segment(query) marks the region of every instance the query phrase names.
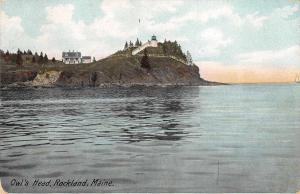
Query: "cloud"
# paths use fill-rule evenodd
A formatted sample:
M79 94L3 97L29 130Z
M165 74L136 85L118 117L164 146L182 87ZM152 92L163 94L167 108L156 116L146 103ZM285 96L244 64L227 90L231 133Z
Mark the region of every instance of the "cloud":
M18 45L27 45L32 41L29 37L25 34L24 29L22 26L22 20L21 18L17 16L13 16L11 17L7 15L4 11L0 11L0 31L1 37L0 35L1 44L1 48L4 48L12 50L16 50ZM19 44L17 45L16 46L16 42ZM21 48L24 49L26 48Z
M63 4L52 7L46 7L47 20L50 22L59 24L60 23L65 24L69 23L72 19L74 8L74 7L72 4L62 5Z
M135 6L135 7L143 12L146 10L147 10L151 13L158 13L169 12L173 13L177 11L178 7L184 4L184 1L182 0L162 0L158 2L151 1L147 0L134 0L130 2L137 6ZM117 1L119 0L115 0Z
M132 38L136 38L139 31L151 34L153 33L154 28L160 28L154 24L156 24L153 19L157 14L176 11L176 7L182 4L182 1L162 1L159 5L149 1L132 1L126 0L122 1L116 0L103 0L99 6L99 12L103 13L101 16L94 18L93 22L88 23L81 21L76 21L73 17L75 10L74 4L58 4L54 6L50 6L46 7L46 22L40 27L40 33L35 40L36 44L40 50L47 50L50 56L54 55L59 58L61 51L70 49L73 50L79 49L85 54L93 55L99 58L105 57L113 52L117 49L123 46L120 43ZM139 16L145 16L141 25L137 25Z
M287 18L293 15L297 12L299 11L299 4L295 4L292 6L287 6L280 8L275 9L275 12L274 10L273 15L279 16L286 19Z
M0 22L1 32L14 32L22 34L24 31L22 26L21 25L21 18L17 16L10 17L3 11L1 11L0 14L0 18L1 18Z
M88 23L81 21L75 21L73 17L74 11L76 11L72 4L59 4L55 6L46 7L47 20L46 23L41 26L40 33L36 40L41 48L49 50L50 54L55 53L58 58L59 56L59 50L74 49L80 48L80 50L88 54L95 55L99 58L110 54L117 49L123 46L120 43L132 38L135 39L140 31L146 34L150 34L161 31L153 18L158 14L169 12L171 13L175 11L177 6L181 5L183 1L176 0L178 1L165 0L158 4L148 1L132 1L126 0L122 1L116 0L105 0L100 3L99 10L103 15L95 18L92 22ZM138 19L141 18L143 22L138 26Z
M127 0L126 1L112 0L104 0L101 4L100 8L104 12L104 16L95 20L94 26L101 26L103 25L113 29L108 31L113 35L122 38L131 37L138 34L139 31L154 33L153 32L158 32L167 31L175 29L176 23L172 21L165 23L155 21L155 18L163 14L176 12L178 7L184 3L180 0L166 0L155 3L151 1L147 0L143 0L139 1L135 0L131 1ZM100 27L96 31L100 31L102 34Z
M262 27L265 21L269 19L267 16L259 16L258 12L254 12L256 13L246 15L246 16L245 20L249 23L256 28L258 28Z
M157 23L161 26L167 26L171 27L171 29L180 27L188 23L189 22L198 22L202 24L206 24L207 23L211 20L223 19L227 19L237 25L241 25L242 19L238 14L234 12L232 7L226 4L227 5L223 5L213 6L204 10L200 9L201 10L191 10L181 15L177 15L172 17L167 21L163 23Z
M249 24L254 27L257 28L261 27L268 18L267 16L263 16L261 15L257 12L243 16L236 12L232 6L228 4L222 3L224 4L216 5L212 4L209 8L197 10L192 10L182 15L176 16L175 16L168 21L161 25L165 25L167 26L173 23L172 27L175 26L181 26L191 21L198 22L202 24L206 24L212 20L224 20L228 21L234 25L235 26L249 25Z
M232 43L232 39L230 38L226 38L221 30L216 28L208 28L201 32L200 37L200 45L203 45L200 50L199 53L200 53L202 57L209 57L218 56L221 52L221 50L225 48Z
M15 16L11 17L1 10L0 30L1 34L1 48L10 50L11 51L15 51L19 48L22 50L27 50L28 48L34 51L40 51L47 52L48 56L54 56L60 59L62 50L79 49L85 54L101 57L107 56L113 52L113 49L110 44L101 39L91 35L93 31L92 25L88 25L81 21L73 21L74 6L71 4L58 4L58 5L45 8L46 12L46 21L40 28L40 32L38 36L34 38L31 37L26 34L22 25L22 18Z
M72 18L75 10L73 4L59 4L59 5L48 7L46 9L47 17L47 22L41 26L40 35L36 38L36 42L39 46L41 50L47 50L50 56L53 55L60 58L61 52L65 50L79 50L85 55L90 55L95 56L98 58L103 57L108 55L112 53L112 48L104 39L105 34L110 36L114 35L108 31L110 30L112 31L116 29L111 25L107 27L106 18L100 22L97 20L90 24L87 24L82 21L76 21ZM106 31L101 30L106 28ZM101 28L97 28L98 25Z
M132 8L130 2L131 1L125 0L120 1L112 0L103 0L100 6L100 8L104 13L106 16L110 16L112 17L117 13L119 13L125 10L131 9Z
M76 4L68 3L57 4L54 6L49 6L44 9L46 16L44 23L39 28L39 33L36 37L31 37L26 34L22 25L22 19L16 16L10 17L1 11L1 47L15 50L19 47L23 49L41 50L59 58L63 50L76 49L80 50L85 54L94 55L98 58L107 56L118 49L122 48L124 42L130 40L134 40L138 37L144 41L154 33L158 35L159 41L165 38L179 41L183 49L187 49L191 51L196 59L200 57L208 59L217 59L222 56L223 52L230 53L236 53L237 51L233 49L242 45L247 47L250 41L246 40L248 31L252 29L258 30L265 25L268 21L274 20L271 16L276 12L284 17L289 17L299 11L299 5L292 5L281 8L264 15L258 12L248 14L244 14L227 1L194 1L172 0L163 0L156 2L145 0L104 0L99 3L99 16L94 17L92 21L82 21L74 18L75 13L80 11L81 7L75 7ZM242 62L253 61L249 56L250 53L244 53L236 59ZM265 29L258 32L262 35L268 34L272 30ZM290 22L285 26L291 26ZM233 43L237 44L232 47Z
M198 20L203 23L207 23L210 20L224 19L224 18L236 25L240 25L242 23L242 19L240 15L234 12L232 6L228 5L222 5L222 6L211 8L202 12L198 12Z
M73 16L76 10L73 4L57 4L54 6L49 6L45 8L46 18L44 23L40 27L39 34L33 38L27 35L22 25L22 19L17 16L10 17L3 11L1 11L0 29L1 35L1 49L17 50L17 48L24 49L31 48L29 49L47 52L49 56L61 57L61 51L66 50L81 50L84 54L93 55L99 58L105 57L120 48L125 40L135 39L139 33L148 34L155 32L160 33L159 27L153 19L158 15L164 13L174 13L183 2L180 0L166 0L159 3L159 4L148 1L132 1L126 0L122 1L116 0L104 0L99 5L99 11L102 15L95 18L91 23L75 20ZM139 17L143 22L137 26Z
M287 66L291 67L292 66L296 66L300 67L300 47L299 45L295 45L290 47L278 50L266 50L250 52L239 54L237 55L236 60L237 58L239 64L254 65L260 65L278 67L283 67Z

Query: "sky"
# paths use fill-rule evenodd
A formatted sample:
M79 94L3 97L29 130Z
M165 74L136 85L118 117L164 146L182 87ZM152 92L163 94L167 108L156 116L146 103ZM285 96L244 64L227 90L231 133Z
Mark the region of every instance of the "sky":
M90 55L100 59L107 56L124 47L125 41L135 41L137 37L145 43L154 33L157 37L158 41L175 40L181 45L184 51L189 50L192 55L194 63L199 66L201 75L204 79L230 83L285 82L292 82L295 78L296 74L300 74L300 0L294 0L158 0L154 1L148 0L0 0L0 44L2 50L16 51L19 47L22 50L42 51L47 53L48 57L55 57L60 60L62 51L74 50L79 51L84 55Z

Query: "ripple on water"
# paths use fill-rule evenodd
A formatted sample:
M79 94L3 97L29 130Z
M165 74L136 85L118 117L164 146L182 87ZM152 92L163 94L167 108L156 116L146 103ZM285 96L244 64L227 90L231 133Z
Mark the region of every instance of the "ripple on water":
M33 177L37 178L54 178L62 176L63 172L59 171L54 172L42 174L38 174Z
M19 165L11 165L6 168L13 170L14 169L19 170L23 169L25 169L23 170L32 169L38 166L38 164L23 164Z
M92 170L87 169L81 170L74 170L72 173L76 175L99 175L99 171L98 170L93 168Z
M16 172L10 171L4 171L0 170L0 177L22 177L22 174Z
M202 171L195 171L191 172L185 172L185 173L193 175L204 176L211 176L216 174L216 172L212 172Z
M13 159L0 159L0 164L10 163L15 161L19 159L15 158Z
M56 155L52 156L47 156L46 159L55 160L62 160L76 158L76 156L70 155Z
M129 168L129 165L128 164L120 163L94 163L96 164L89 165L89 167L96 168L110 168L123 167L128 166Z

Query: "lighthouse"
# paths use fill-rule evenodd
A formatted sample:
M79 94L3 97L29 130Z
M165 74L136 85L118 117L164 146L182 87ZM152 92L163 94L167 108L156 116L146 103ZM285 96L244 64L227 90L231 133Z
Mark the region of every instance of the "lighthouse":
M152 47L157 47L158 42L155 35L152 35L151 39L150 44Z
M132 51L132 55L135 55L143 50L148 47L156 47L158 46L158 42L156 37L157 36L153 35L152 34L151 41L148 40L147 42L140 46L136 48Z

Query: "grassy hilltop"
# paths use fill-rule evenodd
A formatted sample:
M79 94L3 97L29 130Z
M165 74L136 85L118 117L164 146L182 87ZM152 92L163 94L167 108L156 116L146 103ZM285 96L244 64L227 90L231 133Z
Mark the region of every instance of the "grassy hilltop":
M39 76L39 80L49 78L50 72L59 72L57 79L51 85L55 86L78 87L108 87L116 85L122 86L141 85L214 85L215 83L206 81L200 78L198 66L186 66L186 58L179 45L175 42L166 41L163 43L159 43L157 48L149 47L142 51L136 55L131 55L132 47L125 50L119 51L106 58L87 64L65 64L54 59L49 60L44 54L37 55L30 52L19 52L15 54L1 53L0 63L1 67L1 86L6 86L12 84L27 84L34 80L35 85L39 85L37 79L37 75L45 74L45 76ZM43 82L39 84L43 86Z

